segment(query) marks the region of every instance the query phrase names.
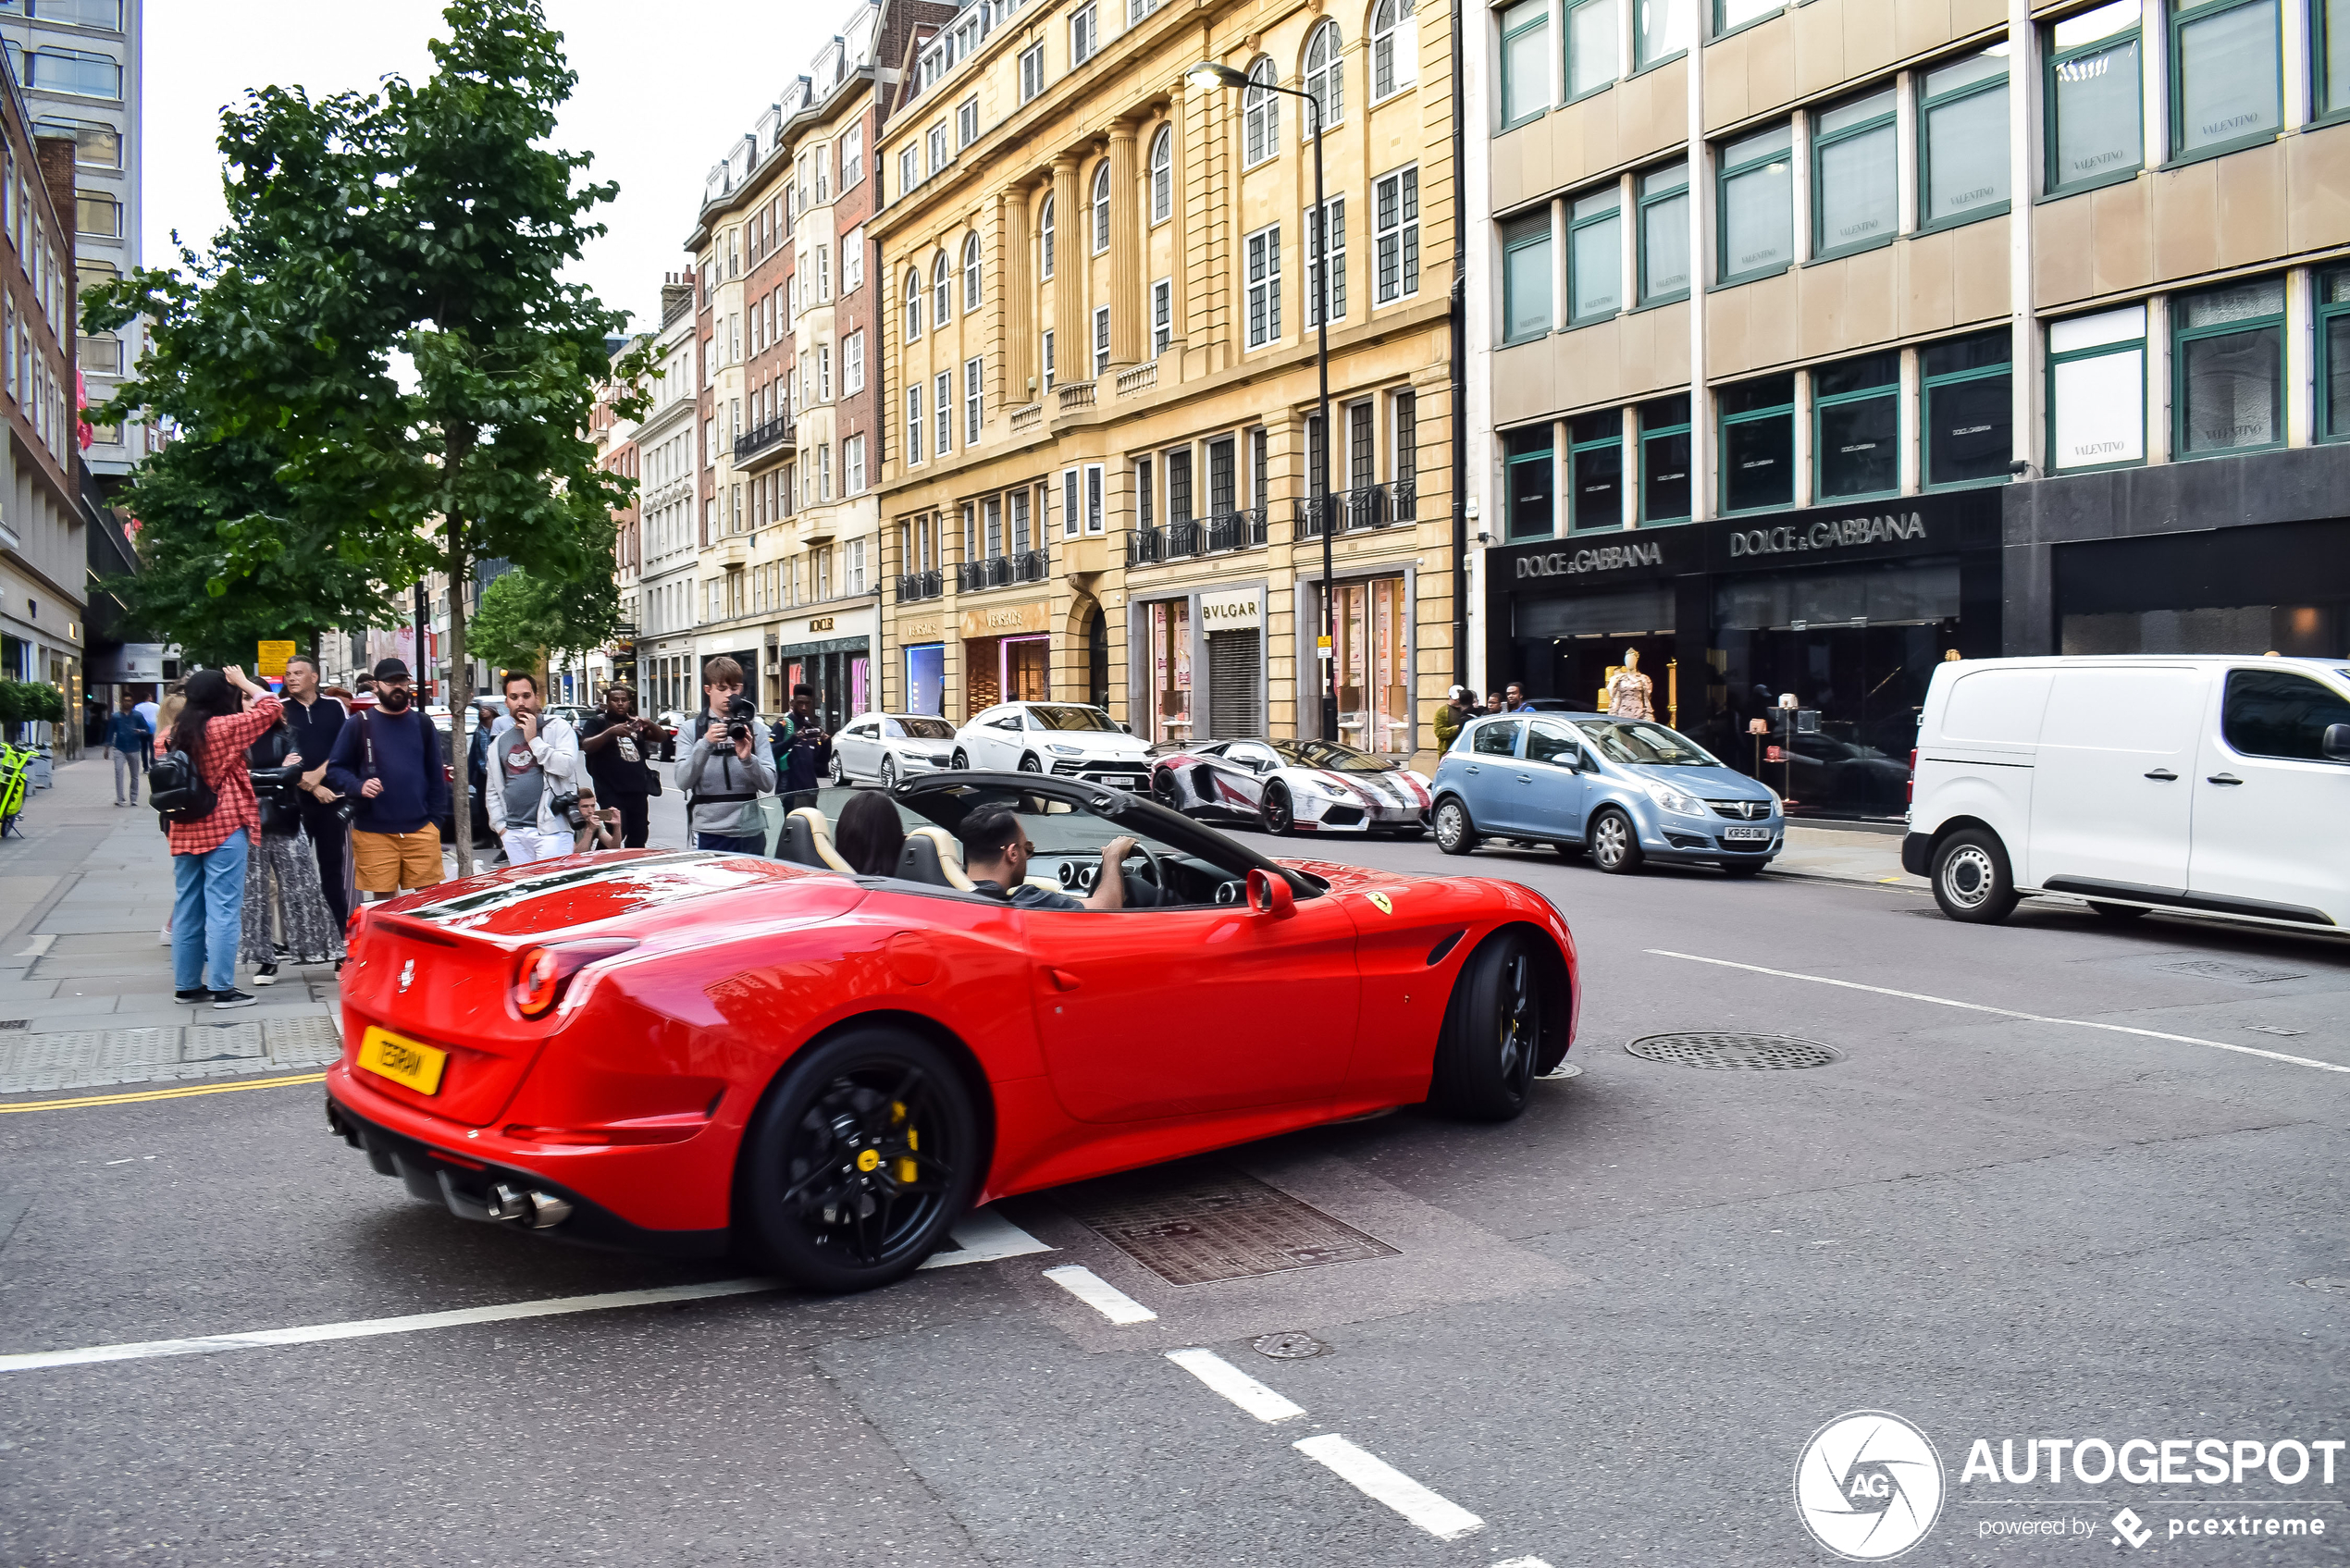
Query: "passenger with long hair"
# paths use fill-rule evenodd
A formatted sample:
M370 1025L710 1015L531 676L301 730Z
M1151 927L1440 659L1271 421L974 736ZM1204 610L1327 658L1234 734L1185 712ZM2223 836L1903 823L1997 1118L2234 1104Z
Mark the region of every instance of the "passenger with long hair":
M166 821L174 867L175 900L171 923L176 999L182 1004L210 1002L216 1011L254 1006L258 998L236 989L235 977L248 857L259 831L258 807L246 765L245 749L280 719L282 709L275 696L249 680L240 666L199 671L185 682L185 703L157 744L159 752L183 751L216 798L214 809L198 820Z
M906 835L900 812L884 795L861 791L853 795L841 809L833 834L835 852L860 874L896 877Z

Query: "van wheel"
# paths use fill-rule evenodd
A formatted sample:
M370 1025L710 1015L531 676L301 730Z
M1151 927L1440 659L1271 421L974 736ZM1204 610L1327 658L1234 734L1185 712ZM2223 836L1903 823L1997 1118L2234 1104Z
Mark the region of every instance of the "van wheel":
M2014 889L2009 859L1998 836L1986 829L1968 828L1952 834L1936 848L1933 870L1932 886L1936 902L1949 919L1976 923L1999 923L2010 914L2020 898Z
M2092 901L2088 907L2104 920L2116 923L2125 923L2140 919L2152 912L2145 907Z
M1457 798L1446 797L1439 802L1433 813L1433 831L1438 847L1449 855L1465 856L1474 852L1479 839L1466 807Z

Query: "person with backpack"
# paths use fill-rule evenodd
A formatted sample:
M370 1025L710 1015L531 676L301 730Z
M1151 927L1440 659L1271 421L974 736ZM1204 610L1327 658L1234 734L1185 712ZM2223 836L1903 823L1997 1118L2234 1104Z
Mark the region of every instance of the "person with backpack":
M440 883L445 878L438 821L450 810L450 785L438 735L427 715L414 705L413 680L403 661L388 657L374 667L377 706L359 709L340 729L328 759L328 784L357 801L351 833L356 888L371 901Z
M199 671L185 682L185 703L158 745L158 762L151 773L151 800L164 819L174 869L175 896L171 925L176 1001L185 1004L210 1001L216 1011L254 1006L257 998L236 988L235 978L249 853L259 830L258 806L246 767L246 749L282 717L276 697L248 679L241 666Z
M832 743L815 706L813 686L804 683L793 686L789 711L771 728L772 747L784 776L780 786L785 811L814 806L831 759Z
M777 780L766 727L759 723L751 701L743 695L744 673L738 661L721 655L707 661L703 673L706 705L680 737L691 736L690 748L674 766L674 783L687 799L687 822L697 849L757 855L764 853L767 840L758 797L774 790Z
M154 734L147 722L138 711L131 696L126 692L121 698L119 710L109 717L105 737L113 760L117 807L139 805L139 789L147 757L153 747Z

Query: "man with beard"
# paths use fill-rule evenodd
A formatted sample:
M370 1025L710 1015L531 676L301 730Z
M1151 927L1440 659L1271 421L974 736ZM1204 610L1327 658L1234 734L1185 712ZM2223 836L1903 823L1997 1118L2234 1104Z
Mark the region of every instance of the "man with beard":
M379 707L355 714L340 728L328 759L327 783L358 802L351 833L356 888L372 900L439 883L445 878L438 821L450 809L450 791L437 733L428 717L414 704L413 680L403 661L388 657L373 672Z

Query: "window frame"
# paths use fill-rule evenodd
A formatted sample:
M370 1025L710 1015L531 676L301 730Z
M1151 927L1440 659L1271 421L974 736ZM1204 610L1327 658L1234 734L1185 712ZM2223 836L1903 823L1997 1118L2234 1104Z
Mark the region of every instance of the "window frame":
M1813 367L1810 408L1812 492L1815 505L1836 505L1897 496L1901 492L1900 456L1907 444L1903 425L1904 405L1898 350L1893 380L1844 392L1824 395L1818 391L1817 372L1834 367L1837 362ZM1892 485L1888 488L1828 495L1824 487L1825 449L1822 438L1822 414L1827 411L1853 404L1890 400L1894 414L1892 440L1895 451ZM1849 357L1861 360L1873 356L1865 354Z
M1555 235L1555 220L1548 202L1540 206L1501 221L1497 237L1500 249L1502 295L1500 315L1502 333L1498 346L1507 347L1540 340L1557 328L1557 260L1551 253ZM1511 328L1517 314L1513 307L1513 256L1538 245L1544 251L1548 264L1544 270L1548 298L1542 327L1515 334ZM1513 227L1524 225L1522 235L1514 240L1510 232Z
M1371 12L1367 74L1368 100L1373 106L1414 89L1417 84L1417 40L1404 30L1416 25L1416 0L1375 0ZM1379 79L1384 68L1387 85L1382 89Z
M1769 9L1735 24L1725 22L1725 7L1731 0L1709 0L1709 41L1716 41L1735 35L1786 14L1793 0L1780 0Z
M1558 439L1554 423L1547 420L1498 432L1503 471L1503 543L1506 545L1559 537ZM1532 466L1538 464L1547 471L1550 525L1546 531L1519 533L1517 526L1516 488L1512 474L1521 465ZM1515 438L1539 432L1544 439L1540 447L1521 452L1511 451Z
M1097 12L1095 5L1090 1L1070 13L1069 19L1069 31L1070 68L1072 71L1086 63L1100 51L1101 42Z
M1716 465L1717 515L1724 517L1750 516L1790 509L1795 503L1796 487L1793 463L1796 427L1796 411L1800 401L1794 388L1794 377L1789 374L1789 401L1732 414L1721 411L1722 393L1735 389L1742 382L1708 389L1715 403ZM1787 500L1736 509L1729 506L1729 488L1732 476L1728 455L1732 430L1736 427L1782 418L1787 422L1790 464ZM1753 377L1749 380L1762 380L1770 377Z
M1565 198L1566 241L1565 256L1566 323L1569 329L1614 319L1626 312L1628 295L1622 274L1624 199L1620 181L1589 191L1580 197L1570 194ZM1578 314L1577 307L1577 239L1578 232L1610 223L1615 225L1614 254L1617 270L1616 307L1604 313ZM1605 213L1577 217L1576 207L1605 193L1613 198L1614 204Z
M1643 56L1638 6L1639 0L1630 0L1627 18L1632 36L1630 41L1633 52L1633 75L1637 76L1687 56L1696 43L1697 30L1693 15L1688 23L1691 43L1651 57ZM1698 0L1663 0L1666 5L1675 3L1693 8Z
M1269 56L1260 55L1246 69L1252 84L1243 90L1242 167L1244 172L1277 157L1281 148L1279 129L1280 93L1272 90L1278 86L1278 73Z
M2109 312L2097 311L2041 323L2045 353L2046 451L2048 460L2047 473L2051 476L2099 472L2145 466L2147 461L2146 430L2147 412L2144 389L2148 340L2143 302L2134 306L2142 313L2140 336L2059 352L2051 343L2057 327ZM2057 375L2059 365L2133 352L2138 356L2140 392L2140 455L2107 463L2059 466L2056 463L2058 414ZM2115 308L2124 311L2133 307L2125 305Z
M1685 204L1682 241L1687 251L1687 204L1695 199L1686 158L1676 166L1670 165L1636 176L1634 189L1634 207L1639 226L1635 243L1635 262L1638 274L1626 296L1636 301L1635 309L1648 309L1690 299L1697 258L1692 254L1684 254L1688 274L1680 290L1651 294L1649 290L1649 209L1677 200ZM1652 192L1646 188L1650 179L1671 172L1677 166L1681 178L1679 185Z
M2315 0L2310 8L2309 52L2310 127L2350 120L2350 78L2335 83L2328 72L2330 46L2328 8L2337 0ZM2325 105L2330 91L2340 94L2340 105L2328 109ZM2350 6L2345 6L2342 24L2350 29Z
M1107 373L1111 353L1111 307L1105 304L1095 307L1092 313L1092 333L1091 378L1097 381Z
M2137 162L2069 182L2059 179L2059 96L2056 90L2059 71L2071 62L2126 46L2127 35L2121 32L2059 52L2054 45L2054 28L2070 18L2056 18L2041 25L2042 85L2043 196L2049 197L2070 195L2132 179L2147 166L2144 136L2146 21L2142 2L2135 39L2139 69L2135 79L2136 126L2140 145ZM2169 0L2152 0L2157 4L2167 4Z
M1154 362L1172 345L1171 277L1154 280L1150 286L1151 310L1151 358Z
M2171 462L2189 462L2279 451L2288 445L2290 408L2287 325L2291 316L2290 289L2283 275L2272 278L2278 287L2279 307L2276 312L2201 327L2185 327L2183 305L2195 295L2272 281L2265 278L2244 278L2216 290L2189 290L2172 297L2169 317L2171 422ZM2241 335L2269 329L2276 334L2278 374L2274 388L2273 439L2268 442L2198 451L2189 450L2187 438L2189 411L2186 398L2187 344L2214 338Z
M1842 103L1826 105L1812 111L1809 154L1812 198L1811 259L1825 261L1861 253L1893 243L1901 234L1902 215L1899 183L1899 93L1890 83L1874 93L1863 93ZM1844 244L1829 245L1825 236L1826 204L1818 195L1824 187L1823 159L1826 152L1839 144L1888 130L1894 133L1886 140L1895 173L1891 223L1885 232ZM1886 99L1886 108L1868 119L1824 134L1820 128L1825 116L1842 107L1855 106L1881 94Z
M1090 253L1097 256L1107 253L1110 245L1111 216L1110 204L1112 196L1109 158L1105 157L1097 163L1090 186L1091 197L1088 204Z
M1606 8L1616 19L1620 30L1626 17L1623 0L1562 0L1558 96L1561 105L1574 104L1609 90L1618 83L1621 56L1622 36L1617 37L1617 54L1608 61L1606 79L1595 86L1575 92L1575 22L1577 12L1595 6Z
M983 302L983 255L979 235L974 231L967 236L963 248L962 264L962 310L965 315L977 311Z
M1936 94L1929 94L1926 84L1935 70L1957 65L1986 52L1980 50L1933 65L1916 67L1915 134L1917 234L1939 231L2011 213L2015 196L2011 188L2007 197L1931 219L1925 215L1931 179L1931 113L1993 92L2012 93L2014 73L2012 56L2007 58L2008 69L1998 75L1987 76Z
M963 370L964 447L968 449L981 440L983 426L983 356L974 356L965 361Z
M1045 86L1044 46L1041 40L1020 52L1018 58L1020 102L1024 105L1042 95Z
M1696 495L1692 476L1685 473L1682 479L1689 496L1688 511L1677 514L1660 516L1651 508L1651 478L1649 452L1651 442L1677 438L1685 439L1690 458L1694 456L1694 403L1678 422L1663 423L1650 428L1641 409L1635 409L1639 465L1637 514L1643 526L1685 524L1694 520ZM1664 401L1676 397L1688 401L1690 394L1670 394Z
M1938 389L1978 380L2004 377L2010 381L2011 410L2013 378L2015 368L2011 340L2009 359L2001 364L1938 374L1928 374L1924 356L1936 344L1919 346L1919 483L1921 491L1936 493L2012 483L2015 476L2012 469L1993 477L1941 482L1934 481L1934 435L1936 423L1933 416L1933 393ZM2013 416L2010 411L2010 451L2012 448Z
M1751 154L1736 166L1729 162L1730 147L1769 133L1769 127L1757 127L1742 134L1736 142L1717 145L1714 155L1716 270L1714 287L1729 288L1775 277L1791 269L1796 263L1797 239L1793 228L1794 209L1792 122L1787 124L1787 144L1779 151ZM1785 160L1787 166L1787 257L1783 263L1734 272L1729 265L1731 227L1727 217L1729 186L1733 181L1766 172L1774 160Z
M1578 442L1574 438L1575 417L1568 418L1565 472L1566 492L1562 509L1567 535L1580 537L1624 529L1622 492L1626 480L1623 459L1625 445L1620 409L1616 412L1614 434ZM1614 519L1609 524L1580 528L1576 522L1577 488L1577 457L1584 453L1613 448L1618 454L1618 502Z
M1327 16L1310 28L1301 57L1301 87L1316 105L1317 116L1299 115L1301 145L1311 145L1315 133L1314 118L1319 118L1319 130L1323 134L1345 122L1345 100L1343 81L1344 58L1342 34L1335 18ZM1317 69L1313 64L1315 51L1328 42L1327 62Z
M924 287L921 269L917 266L909 266L902 326L902 341L909 343L919 341L922 335L921 315Z
M1057 217L1054 194L1047 191L1040 206L1038 228L1039 260L1039 282L1054 279L1057 262Z
M958 148L967 147L979 138L979 100L974 93L958 105L956 115Z
M1372 232L1373 308L1415 298L1420 288L1420 209L1416 163L1377 175L1372 183L1371 223ZM1382 192L1392 187L1393 223L1382 219ZM1391 246L1394 258L1394 290L1389 292L1385 260Z
M1280 313L1280 224L1277 221L1243 236L1241 281L1243 291L1243 327L1245 352L1276 346L1281 341ZM1265 241L1269 263L1261 278L1252 278L1249 272L1255 262L1251 253L1259 241ZM1255 310L1257 290L1264 290L1264 308L1260 313ZM1261 335L1257 329L1261 320L1267 328Z
M932 270L932 317L934 330L943 330L953 316L954 271L946 252L942 249L934 253Z
M1150 189L1150 225L1154 227L1170 220L1172 209L1172 143L1171 125L1161 125L1151 141L1148 160Z
M2312 277L2314 345L2313 364L2317 393L2312 435L2312 444L2350 442L2350 409L2343 409L2343 430L2337 434L2327 434L2333 414L2331 389L2331 350L2327 329L2329 323L2338 320L2350 321L2350 266L2316 269ZM2329 302L2326 296L2329 280L2342 279L2343 299ZM2345 353L2350 353L2350 340L2345 341ZM2350 374L2350 364L2342 368Z
M1320 222L1317 224L1315 208L1309 204L1301 215L1301 236L1305 257L1305 327L1311 329L1321 321L1320 307L1326 290L1333 303L1329 319L1333 323L1342 323L1348 316L1345 209L1347 199L1343 192L1328 197L1323 204ZM1325 271L1317 238L1324 233L1331 236L1329 271Z
M1503 132L1531 122L1550 111L1558 96L1556 86L1548 80L1550 48L1546 38L1537 55L1545 63L1539 105L1513 117L1510 109L1515 96L1510 68L1511 45L1516 40L1538 30L1547 30L1550 19L1550 0L1520 0L1496 14L1496 24L1500 30L1497 59L1496 108L1500 116L1499 128ZM1514 28L1508 19L1513 12L1528 13Z
M2288 132L2282 56L2284 20L2278 0L2161 0L2166 15L2165 43L2166 133L2164 167L2193 163L2273 142ZM2185 82L2184 56L2181 43L2186 28L2206 19L2257 6L2267 8L2279 51L2273 80L2278 122L2273 129L2247 133L2188 151L2181 148ZM2311 5L2313 43L2321 31L2316 20L2319 6Z

